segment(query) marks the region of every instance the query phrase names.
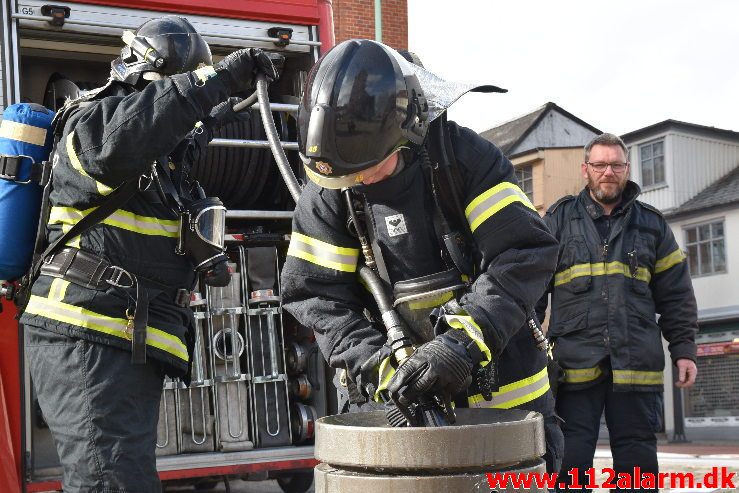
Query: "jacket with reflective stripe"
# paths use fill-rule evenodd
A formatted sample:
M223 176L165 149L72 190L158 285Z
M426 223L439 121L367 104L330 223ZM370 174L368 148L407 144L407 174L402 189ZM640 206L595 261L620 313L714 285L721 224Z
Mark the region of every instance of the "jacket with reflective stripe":
M615 389L651 391L662 388L664 363L662 335L667 339L673 362L681 357L695 360L696 354L697 310L685 256L679 248L667 223L657 210L636 200L640 190L635 183L629 181L624 191L624 204L613 213L610 237L605 246L593 220L604 214L602 208L591 199L586 189L576 197L564 198L550 208L544 219L560 242L558 266L550 287L552 301L549 334L554 344L554 355L564 370L565 385L586 387L612 371ZM545 296L537 306L537 312L542 317L547 303ZM610 362L610 367L600 368Z
M70 115L58 144L50 201L52 207L48 224L48 239L53 241L101 204L111 192L125 181L149 173L155 160L170 155L175 162L172 178L177 180L183 167L188 167L200 152L203 142L186 138L198 120L202 120L210 109L207 102L214 98L226 99L226 92L221 83L198 89L212 92L207 98L198 93L186 93L187 83L178 85L170 78L150 83L142 92L133 92L129 86L113 83ZM67 244L96 254L136 275L149 279L170 289L150 300L147 336L147 356L164 362L170 375L179 376L187 371L189 335L192 317L190 309L175 306L173 293L179 288L190 288L194 282L193 264L188 258L174 254L178 235L178 214L161 202L152 185L151 190L141 191L106 219ZM97 291L41 274L34 284L30 301L21 321L61 333L130 350L131 344L126 332L126 309L132 308L128 294L135 297L135 292L128 293L112 287L104 291ZM146 188L147 180L142 178L140 186Z
M477 243L478 257L476 269L480 273L459 302L477 324L497 363L501 388L539 374L546 367L546 355L536 349L530 331L524 327L527 308L533 307L553 273L557 244L525 195L517 186L512 165L495 146L469 130L450 122L449 127L455 154L464 182L466 214ZM322 352L332 367L346 370L355 382L360 376L360 366L386 342L384 331L364 317L363 309L375 305L358 279L356 271L361 252L358 240L347 232L347 210L339 191L323 189L310 182L304 191L295 212L292 238L282 276L284 307L302 324L313 329ZM433 226L433 201L420 165L410 154L403 170L378 184L356 187L357 191L366 202L365 211L375 243L375 251L381 255L392 284L446 270L440 255L440 245ZM542 412L552 403L547 382L537 381L537 385L515 398L531 407L531 401L541 397Z

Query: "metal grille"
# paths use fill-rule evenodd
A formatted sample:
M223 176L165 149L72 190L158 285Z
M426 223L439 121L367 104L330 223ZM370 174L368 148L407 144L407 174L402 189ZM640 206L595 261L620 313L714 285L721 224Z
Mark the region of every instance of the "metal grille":
M696 384L685 392L685 417L706 417L739 416L739 359L739 355L715 355L698 357L698 375Z

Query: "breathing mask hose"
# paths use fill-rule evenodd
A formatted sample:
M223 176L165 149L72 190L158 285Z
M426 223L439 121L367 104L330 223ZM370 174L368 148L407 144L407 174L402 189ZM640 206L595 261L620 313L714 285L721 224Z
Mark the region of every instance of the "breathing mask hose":
M376 269L374 257L363 223L360 221L354 205L351 189L346 188L342 190L351 219L360 242L365 260L365 265L361 265L358 272L360 277L373 297L380 312L382 321L387 333L387 344L399 366L415 353L415 348L409 336L404 322L394 309L392 299L387 293L383 282L376 271L369 264ZM444 401L445 410L433 396L422 396L414 406L408 406L402 405L398 402L394 402L403 419L394 412L388 413L388 421L393 426L400 426L403 421L416 426L444 426L454 422L455 418L449 398Z
M375 300L381 315L382 322L386 329L388 337L388 343L398 364L402 364L406 359L412 355L415 349L411 341L406 332L403 321L394 309L392 302L384 290L384 285L377 273L364 264L359 269L359 275L364 282Z
M376 303L380 312L382 320L388 335L388 343L399 365L414 353L415 349L407 335L403 322L394 309L392 300L385 291L384 285L376 271L376 266L373 253L364 227L355 209L351 189L345 187L342 192L346 201L348 210L361 245L366 264L360 267L359 274L366 284Z
M368 289L373 296L380 312L382 321L386 329L388 338L387 342L398 365L402 365L408 358L412 356L416 349L409 338L403 321L394 309L391 301L385 292L383 283L376 272L364 265L359 268L360 278L364 281ZM424 395L415 404L415 410L403 405L398 401L393 400L399 411L412 426L420 426L431 427L446 426L455 422L456 418L452 407L451 400L448 396L443 400L444 408L432 395Z
M295 203L297 203L301 192L301 188L282 147L271 111L267 88L268 82L263 74L258 74L257 78L256 91L260 108L260 112L264 125L266 134L278 168Z
M365 264L376 272L376 263L369 240L363 225L358 219L358 215L354 206L352 191L349 187L342 190L353 225L360 243L363 255L365 259Z

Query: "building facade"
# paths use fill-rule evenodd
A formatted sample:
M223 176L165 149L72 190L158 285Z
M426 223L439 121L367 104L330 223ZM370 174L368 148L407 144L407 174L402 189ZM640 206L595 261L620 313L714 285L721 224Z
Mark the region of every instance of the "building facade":
M602 132L553 103L549 102L530 113L482 132L480 135L497 145L512 162L516 169L519 184L542 216L549 206L563 196L577 194L583 187L580 166L584 158L583 146Z
M380 41L396 49L408 49L408 17L407 0L332 0L336 43L349 39L357 38L376 39L376 6L381 10L381 29L382 35Z
M666 372L665 417L668 436L682 415L687 437L693 440L708 439L739 440L739 174L739 132L668 120L621 136L629 148L632 179L643 188L641 200L658 208L663 212L681 248L686 253L698 305L699 332L698 375L696 385L682 394L682 406L675 410L673 397L675 389L671 383L673 376Z

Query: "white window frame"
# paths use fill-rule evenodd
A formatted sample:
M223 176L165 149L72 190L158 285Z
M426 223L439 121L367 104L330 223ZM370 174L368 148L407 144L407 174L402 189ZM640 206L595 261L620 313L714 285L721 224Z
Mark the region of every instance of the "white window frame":
M515 168L516 176L519 186L521 189L527 196L533 205L534 201L533 172L533 165L522 165ZM530 187L530 191L526 191L526 183L528 183ZM528 177L526 175L528 170Z
M689 270L690 268L690 247L694 245L697 256L697 263L699 272L690 272L691 278L704 277L715 275L728 274L728 268L727 247L726 242L727 238L726 231L726 222L724 217L720 217L686 225L682 227L685 244L685 249ZM723 244L724 266L722 270L714 270L713 261L713 256L710 255L712 271L703 271L701 262L700 245L707 243L711 245L720 240ZM710 231L710 238L706 240L698 238L698 229L703 226L711 226ZM714 238L712 225L721 223L723 230L723 235L719 237ZM690 242L688 238L688 230L696 230L696 241Z
M666 138L661 138L656 140L655 140L638 145L639 153L640 165L641 183L644 190L658 188L662 187L667 185L667 179L666 174L667 170L666 159ZM660 143L662 144L662 172L663 178L660 182L655 181L654 152L654 145ZM646 183L644 177L645 161L651 161L652 179L652 183ZM643 149L648 146L650 147L652 152L650 157L645 160L643 156Z

